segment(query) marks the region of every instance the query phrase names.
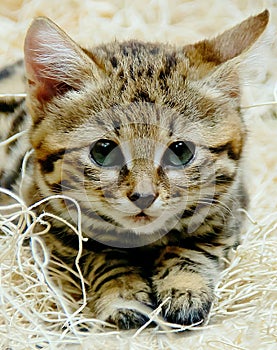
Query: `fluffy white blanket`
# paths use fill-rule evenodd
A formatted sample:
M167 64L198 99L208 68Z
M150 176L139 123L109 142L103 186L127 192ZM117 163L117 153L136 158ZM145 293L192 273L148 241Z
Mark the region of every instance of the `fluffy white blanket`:
M136 38L154 41L160 40L182 44L195 41L218 33L249 16L268 8L271 13L271 26L260 54L249 62L252 81L244 86L243 106L252 106L244 109L246 122L249 130L249 138L245 158L247 178L251 201L249 211L245 214L246 220L242 241L228 267L221 275L216 290L216 300L213 306L209 325L186 332L180 332L180 327L160 329L153 328L127 332L120 332L116 330L104 331L97 320L87 320L80 313L70 314L71 297L63 298L44 273L44 263L36 254L35 243L32 249L22 244L24 238L32 233L24 224L36 221L32 212L17 198L22 215L21 225L15 226L0 215L0 226L5 234L0 236L0 348L16 350L23 349L169 349L221 349L277 349L277 181L277 69L277 53L274 29L277 23L277 0L216 0L212 1L166 0L111 0L107 1L49 0L0 0L0 67L22 57L22 48L25 33L33 17L43 15L49 17L60 25L77 41L85 46L116 39ZM81 331L78 325L84 323L95 326L88 332ZM20 92L21 86L13 86L2 92ZM13 211L19 215L17 206Z

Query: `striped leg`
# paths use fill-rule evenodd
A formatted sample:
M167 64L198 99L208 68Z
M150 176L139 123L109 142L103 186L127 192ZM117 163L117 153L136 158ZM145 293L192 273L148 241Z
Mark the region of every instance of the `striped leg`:
M89 307L95 313L95 317L115 324L121 329L126 329L137 328L145 323L148 318L134 308L138 308L148 306L152 307L151 297L151 290L149 285L146 280L142 277L141 270L135 266L131 266L126 252L118 250L107 250L88 257L84 268L85 272L85 276L88 280L91 286L89 292Z

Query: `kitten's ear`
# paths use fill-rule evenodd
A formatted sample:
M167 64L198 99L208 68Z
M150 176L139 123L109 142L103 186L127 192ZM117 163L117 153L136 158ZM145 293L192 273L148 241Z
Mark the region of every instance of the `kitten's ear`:
M24 46L26 75L28 80L30 93L41 102L50 100L52 97L72 89L77 90L81 88L83 82L86 78L97 77L99 69L93 60L85 54L85 53L69 36L50 20L43 17L39 17L33 21L27 33Z
M189 45L185 46L184 51L189 60L191 65L201 69L202 67L202 71L200 74L204 75L212 68L220 64L228 61L240 55L249 49L256 42L267 26L269 19L269 11L266 10L255 16L250 17L234 27L224 32L215 38L208 40L204 40L193 45Z

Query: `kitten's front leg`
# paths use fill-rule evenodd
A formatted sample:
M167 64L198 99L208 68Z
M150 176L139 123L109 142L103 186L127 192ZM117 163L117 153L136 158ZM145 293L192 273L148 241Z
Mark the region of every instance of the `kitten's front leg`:
M115 324L118 328L125 329L138 328L148 320L146 316L135 309L136 305L145 309L145 306L152 307L151 294L151 290L149 285L143 277L139 268L135 266L131 266L126 251L108 249L101 253L97 253L87 259L86 265L84 268L85 272L85 276L91 286L88 294L89 300L89 306L96 318ZM127 305L128 303L132 306L129 309Z
M173 246L165 247L165 249L156 263L156 270L152 279L153 289L157 304L165 302L162 309L164 318L170 322L185 325L189 325L200 322L201 325L206 319L209 313L213 299L213 291L216 278L218 274L218 267L216 262L210 259L201 252Z

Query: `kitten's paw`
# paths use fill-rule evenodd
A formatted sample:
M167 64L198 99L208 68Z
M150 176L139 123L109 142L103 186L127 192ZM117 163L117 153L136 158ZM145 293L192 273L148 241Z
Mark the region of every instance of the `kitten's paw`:
M210 310L213 299L213 291L204 281L199 275L191 274L190 280L188 274L182 276L182 274L178 276L170 276L170 280L156 281L155 285L157 304L164 303L162 307L162 314L166 321L183 325L189 325L196 324L203 325L207 318Z
M90 295L89 307L97 318L116 325L120 329L127 329L138 328L147 322L148 320L147 314L153 310L152 293L150 286L137 275L132 276L128 275L110 281L102 289L95 293L92 288Z
M138 301L135 295L133 296L133 300L125 300L114 295L113 299L109 298L109 300L105 297L99 298L94 304L94 308L96 311L96 317L102 320L115 325L120 329L124 329L125 330L129 329L138 328L145 324L149 319L147 315L153 310L153 306L148 297L143 300Z
M210 310L212 302L212 296L204 290L199 291L187 290L184 291L173 288L168 290L165 297L160 302L168 298L168 301L162 306L163 315L166 321L183 325L188 325L197 324L202 325L206 320Z

